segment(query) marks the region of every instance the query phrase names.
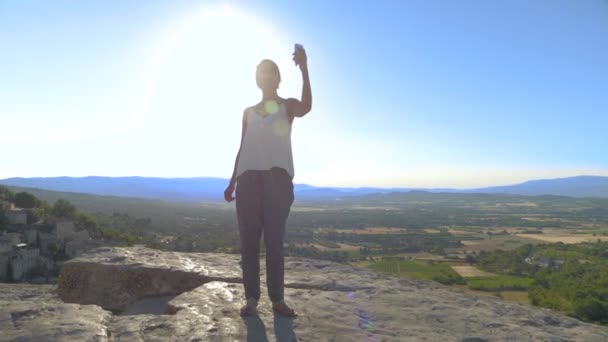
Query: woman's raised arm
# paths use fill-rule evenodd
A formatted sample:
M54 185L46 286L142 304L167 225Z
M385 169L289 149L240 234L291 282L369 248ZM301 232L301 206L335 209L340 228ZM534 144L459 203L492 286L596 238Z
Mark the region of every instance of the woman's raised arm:
M287 99L288 113L293 117L301 117L309 113L312 107L312 96L307 61L307 56L305 50L302 48L298 48L293 54L293 60L299 67L302 73L303 80L302 95L300 100L293 98Z

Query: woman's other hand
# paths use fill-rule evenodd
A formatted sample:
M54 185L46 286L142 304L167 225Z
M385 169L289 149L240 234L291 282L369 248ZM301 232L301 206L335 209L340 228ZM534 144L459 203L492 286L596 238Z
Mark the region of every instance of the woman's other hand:
M224 192L224 197L227 202L230 202L234 200L235 198L233 195L235 188L235 184L232 182L230 182L230 183Z

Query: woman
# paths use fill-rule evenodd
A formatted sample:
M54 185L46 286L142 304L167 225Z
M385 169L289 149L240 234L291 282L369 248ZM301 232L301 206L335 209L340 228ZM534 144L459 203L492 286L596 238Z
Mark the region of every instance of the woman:
M241 246L241 263L246 302L239 313L244 316L257 314L257 304L260 298L259 260L260 240L263 231L266 250L266 267L268 294L272 302L273 311L289 317L296 317L297 313L284 302L284 262L283 243L287 218L294 199L293 184L294 171L291 144L291 129L294 118L303 116L311 110L312 98L308 72L306 53L301 46L297 45L292 59L300 69L303 77L303 87L301 101L293 98L283 99L276 93L281 79L278 67L272 60L264 60L257 66L256 77L257 86L262 90L262 100L257 104L244 110L241 143L230 182L224 193L225 200L231 203L236 186L236 204Z

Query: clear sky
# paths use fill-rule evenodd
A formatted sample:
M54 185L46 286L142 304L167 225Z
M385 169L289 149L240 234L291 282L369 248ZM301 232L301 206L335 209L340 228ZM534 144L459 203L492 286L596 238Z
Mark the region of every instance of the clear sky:
M299 70L290 63L294 43L302 43L308 51L313 94L313 112L294 122L292 139L297 183L344 186L470 187L515 183L523 180L588 174L608 175L608 0L416 1L185 1L145 0L61 1L0 0L0 178L23 176L147 176L170 177L213 176L230 177L239 142L243 108L257 102L260 94L255 84L255 67L261 58L273 58L280 66L283 79L279 93L285 97L300 97L301 81Z

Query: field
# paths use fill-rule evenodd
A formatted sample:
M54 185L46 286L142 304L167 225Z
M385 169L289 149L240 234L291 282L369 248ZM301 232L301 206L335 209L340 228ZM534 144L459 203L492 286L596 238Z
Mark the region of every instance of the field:
M450 229L449 233L460 240L461 246L454 248L447 248L445 253L463 258L468 254L474 253L478 253L482 251L492 251L497 249L510 250L526 244L531 244L541 243L541 241L530 238L509 233L504 233L504 229L488 229L478 228L478 231L465 232ZM491 231L492 235L486 233Z
M440 275L449 274L455 275L456 273L451 270L449 266L441 264L432 264L424 262L407 260L385 260L376 262L369 265L369 268L380 271L410 276L417 279L424 279L431 280L435 277Z
M335 232L340 233L363 234L363 235L368 234L396 234L403 233L408 230L403 228L385 227L367 227L362 229L335 229Z
M369 268L379 271L393 273L400 275L403 275L418 279L432 280L449 279L458 279L459 277L457 273L448 265L440 263L433 263L420 261L391 259L384 259L384 260L368 264Z
M489 291L516 290L525 290L530 287L533 281L531 278L520 277L500 275L501 276L481 277L472 277L466 279L470 289L474 290Z
M542 234L516 234L516 236L531 239L539 240L539 241L552 243L556 242L560 242L568 244L572 244L584 242L590 242L600 240L604 241L608 241L608 236L602 235L594 235L590 233L573 232L568 230L556 229L544 229Z
M497 296L504 299L524 304L529 304L527 289L532 284L532 279L523 277L496 275L481 271L474 267L466 266L452 266L448 263L440 262L432 262L417 260L400 260L393 258L386 258L382 260L374 262L363 262L355 263L355 266L372 268L374 270L396 274L417 279L432 280L456 287L465 291L488 296Z
M478 277L482 277L495 276L495 274L490 273L479 270L477 267L473 266L451 266L453 270L457 272L458 274L464 278Z
M360 247L358 246L342 243L334 243L330 244L326 243L321 244L319 243L314 243L310 244L303 244L297 245L305 248L309 247L313 247L322 251L359 251Z

